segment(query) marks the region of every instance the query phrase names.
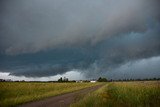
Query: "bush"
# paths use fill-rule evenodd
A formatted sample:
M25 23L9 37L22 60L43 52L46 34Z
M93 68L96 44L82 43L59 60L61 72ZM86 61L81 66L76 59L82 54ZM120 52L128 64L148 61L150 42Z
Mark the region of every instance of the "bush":
M101 77L96 81L101 82L107 82L107 79L105 78L101 78Z

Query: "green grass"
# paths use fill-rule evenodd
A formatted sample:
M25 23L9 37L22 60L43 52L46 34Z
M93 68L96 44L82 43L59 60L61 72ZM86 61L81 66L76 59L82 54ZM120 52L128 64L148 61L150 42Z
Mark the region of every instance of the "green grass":
M71 105L71 107L160 107L160 81L147 81L145 82L117 82L109 83L104 86L95 92L88 95L78 102Z
M74 90L79 90L85 88L93 86L100 84L101 83L36 83L18 82L0 82L0 107L6 107L15 106L26 102L33 101L41 99L52 96L54 96L66 93L76 91Z

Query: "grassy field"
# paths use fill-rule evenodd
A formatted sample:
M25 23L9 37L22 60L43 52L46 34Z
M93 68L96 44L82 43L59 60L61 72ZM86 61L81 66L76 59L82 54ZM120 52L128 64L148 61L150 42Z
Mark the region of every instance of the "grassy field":
M14 106L20 104L31 101L42 99L47 97L54 96L61 94L70 92L81 89L93 86L100 84L101 83L36 83L18 82L0 82L0 107Z
M78 102L71 105L71 107L160 107L160 81L142 81L140 82L116 82L108 83L104 86L95 92L88 95Z

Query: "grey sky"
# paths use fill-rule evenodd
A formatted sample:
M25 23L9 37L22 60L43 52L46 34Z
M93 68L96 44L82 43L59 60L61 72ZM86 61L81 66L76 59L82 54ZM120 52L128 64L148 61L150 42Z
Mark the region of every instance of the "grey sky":
M136 76L142 78L154 77L154 75L150 76L154 70L149 72L145 69L147 65L142 65L140 70L136 66L140 65L141 61L150 61L151 58L158 58L160 55L160 7L160 0L93 0L21 0L1 0L0 7L0 71L8 72L12 75L31 77L43 77L52 76L65 73L74 69L84 74L85 77L96 78L99 76L105 75L109 78L119 78L122 71L121 68L127 64L132 62L136 62L136 64L128 68L124 71L133 75L125 78L136 78ZM160 72L156 71L159 67L160 63L156 64L152 61L156 73L159 77ZM131 70L134 66L135 71ZM113 76L118 71L117 75ZM141 76L147 73L147 75Z

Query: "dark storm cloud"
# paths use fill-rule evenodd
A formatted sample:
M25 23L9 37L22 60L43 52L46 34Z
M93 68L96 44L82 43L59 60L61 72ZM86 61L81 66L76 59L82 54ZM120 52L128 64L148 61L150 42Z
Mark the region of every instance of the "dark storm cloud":
M132 79L130 78L139 79L154 78L158 78L160 77L159 68L160 70L159 64L160 66L160 57L153 57L151 58L146 59L130 62L129 62L113 70L111 71L113 72L108 72L108 74L106 74L107 78L112 79L127 79L125 78Z
M84 69L89 67L90 63L93 63L96 58L97 58L97 54L95 54L94 50L90 49L85 49L79 48L75 47L77 48L71 48L55 49L51 51L35 53L36 54L29 54L13 56L7 55L0 55L1 57L0 66L1 70L0 71L11 72L11 75L15 75L20 76L24 75L28 77L32 76L33 77L39 77L53 75L62 74L66 72L66 71L73 70L73 68L80 69ZM94 54L92 55L90 54L91 50Z
M79 1L67 1L63 0L59 1L49 0L45 1L41 0L37 0L31 1L33 0L25 1L26 0L19 1L2 1L1 14L1 31L0 33L1 37L0 42L2 51L8 54L34 53L42 50L51 49L58 46L69 45L81 45L86 43L93 44L97 43L104 39L112 36L130 32L134 31L137 32L141 32L145 31L150 20L156 20L159 15L158 7L157 3L160 3L155 0L151 0L147 2L144 0L138 1L140 0L122 0L118 1L112 0L93 1L87 0L83 2L78 0Z
M119 71L124 71L121 69L121 66L126 65L129 63L131 63L137 61L138 64L140 64L141 60L152 58L154 56L160 56L160 35L159 37L160 31L160 26L159 24L153 28L152 28L144 33L132 33L125 35L121 37L116 37L108 40L101 44L100 48L101 52L100 50L99 60L95 60L97 61L94 63L86 70L88 77L92 76L101 75L106 75L115 74L114 72L118 70ZM136 71L136 67L134 64L135 70L135 71L132 70L133 67L128 67L126 71L125 69L126 74L128 69L128 72L131 70L136 74L136 72L141 72L137 74L145 74L145 71L150 73L152 76L152 71L146 70L145 68L147 67L143 66L144 70L140 69L143 71L137 70ZM155 66L156 71L158 71L158 68L160 68L159 63L155 64L155 63L152 65L148 65L148 67L154 68ZM119 77L117 75L118 75L123 72L120 72L115 75L115 77ZM157 72L157 73L158 77L160 74ZM92 72L95 71L94 73L89 73ZM129 74L133 74L131 73L129 73ZM151 60L146 60L149 61ZM95 73L96 75L93 74Z
M1 52L0 70L9 72L13 75L37 76L39 77L60 74L73 69L78 69L87 75L85 76L90 76L94 77L98 75L107 74L107 73L115 70L129 62L139 61L143 59L147 59L156 56L160 56L160 13L159 0L117 0L86 0L82 2L81 0L42 0L19 0L9 1L2 0L0 4L0 54Z

